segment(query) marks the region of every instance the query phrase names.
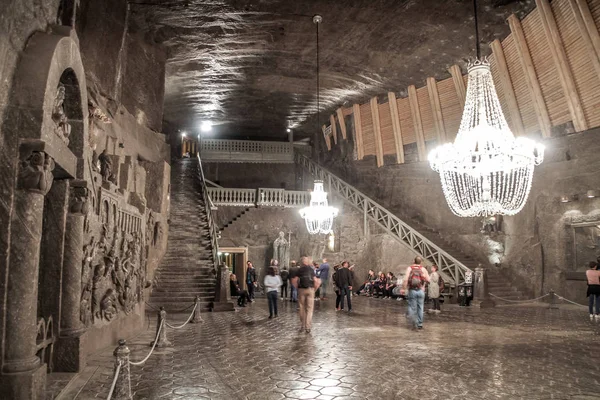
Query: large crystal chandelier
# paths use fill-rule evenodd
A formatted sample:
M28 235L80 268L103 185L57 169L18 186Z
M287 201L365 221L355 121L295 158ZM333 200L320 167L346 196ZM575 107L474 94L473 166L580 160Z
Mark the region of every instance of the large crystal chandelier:
M531 186L534 166L540 164L543 160L544 146L524 137L515 138L508 126L502 111L493 82L489 64L485 59L481 61L477 37L478 58L468 67L468 84L465 105L459 130L454 143L448 143L437 147L428 155L431 168L439 172L444 195L452 212L461 217L491 216L496 214L515 215L525 206Z
M305 221L307 229L310 234L327 234L332 232L333 220L338 214L338 209L328 205L327 194L323 188L323 181L314 181L314 189L311 193L310 206L300 209L300 215Z

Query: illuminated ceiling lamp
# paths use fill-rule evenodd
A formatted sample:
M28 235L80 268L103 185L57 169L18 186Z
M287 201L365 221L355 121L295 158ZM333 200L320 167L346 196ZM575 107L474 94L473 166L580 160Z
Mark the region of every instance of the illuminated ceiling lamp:
M328 205L327 194L323 188L323 181L318 180L314 182L314 189L311 193L310 205L300 210L300 215L305 221L307 229L310 234L328 234L332 232L333 220L338 215L338 209ZM319 125L320 97L319 74L319 25L322 21L321 15L314 15L313 20L316 26L317 71L317 129Z
M429 155L429 161L433 170L439 172L444 195L452 212L461 217L489 216L494 214L511 215L517 214L525 205L531 187L534 166L540 164L543 160L544 146L524 137L515 138L508 126L502 111L493 82L488 60L481 58L480 53L477 13L477 0L473 0L474 7L477 59L468 65L468 84L465 105L459 130L454 143L449 143L436 147Z
M332 232L333 220L338 215L338 209L328 205L327 194L323 188L323 181L317 181L314 182L314 189L311 193L310 206L300 209L300 215L305 221L309 234L328 234Z

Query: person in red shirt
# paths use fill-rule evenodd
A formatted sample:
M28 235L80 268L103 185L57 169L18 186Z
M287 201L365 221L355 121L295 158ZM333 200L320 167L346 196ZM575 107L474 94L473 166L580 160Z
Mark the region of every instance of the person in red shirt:
M414 264L410 266L406 269L405 276L406 278L403 283L403 295L408 289L408 315L409 319L413 325L413 329L423 329L423 314L425 294L424 289L425 284L429 281L429 275L427 269L422 266L422 258L417 256L414 260Z

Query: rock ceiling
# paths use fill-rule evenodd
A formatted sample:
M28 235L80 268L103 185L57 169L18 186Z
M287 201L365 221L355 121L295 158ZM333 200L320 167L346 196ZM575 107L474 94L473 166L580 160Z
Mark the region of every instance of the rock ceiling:
M475 55L472 0L214 0L134 0L130 2L132 30L142 32L151 40L164 45L168 52L165 101L165 121L180 129L197 130L201 120L211 120L215 125L213 135L244 138L285 138L288 125L300 136L307 136L316 130L316 29L311 17L318 13L324 17L320 26L321 102L321 123L340 105L366 101L371 97L393 91L405 96L407 85L423 86L428 75L441 79L448 77L447 68L455 62L464 67L466 59ZM522 17L534 7L534 1L494 0L478 0L483 44L508 35L507 16L515 12Z

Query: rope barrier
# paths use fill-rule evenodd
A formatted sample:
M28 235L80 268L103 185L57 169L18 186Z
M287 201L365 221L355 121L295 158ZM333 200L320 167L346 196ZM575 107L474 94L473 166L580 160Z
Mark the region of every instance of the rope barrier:
M512 303L519 303L534 302L546 297L550 295L550 293L548 293L539 297L533 299L523 300L512 300L503 298L499 296L497 296L491 293L488 293L489 295L501 300L504 301Z
M188 318L182 325L176 326L170 325L167 321L166 324L169 328L176 329L180 329L184 327L190 322L194 315L195 310L198 305L198 303L196 303L195 302L194 307L189 317Z
M572 301L561 296L557 295L557 297L559 300L563 300L572 304L584 307L588 307L589 306L578 303Z
M117 380L119 376L121 367L122 365L120 361L119 362L115 371L115 374L112 382L111 387L108 394L107 400L111 400L112 396L116 386Z
M129 364L137 366L141 365L146 362L153 352L158 342L159 335L162 329L164 324L164 320L162 320L160 325L151 349L148 355L142 360L138 362L129 361Z

